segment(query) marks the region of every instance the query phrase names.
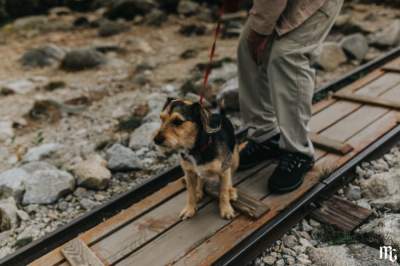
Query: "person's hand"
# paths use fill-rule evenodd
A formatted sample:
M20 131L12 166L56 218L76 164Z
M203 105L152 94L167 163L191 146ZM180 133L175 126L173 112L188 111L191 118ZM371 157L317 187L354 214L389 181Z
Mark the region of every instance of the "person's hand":
M262 55L265 51L267 47L268 42L270 38L270 36L268 35L264 35L260 34L253 30L250 30L250 32L247 39L249 49L252 57L254 61L258 64L260 61Z
M223 0L223 4L224 12L227 13L233 13L239 11L240 7L239 2L241 1L239 0Z

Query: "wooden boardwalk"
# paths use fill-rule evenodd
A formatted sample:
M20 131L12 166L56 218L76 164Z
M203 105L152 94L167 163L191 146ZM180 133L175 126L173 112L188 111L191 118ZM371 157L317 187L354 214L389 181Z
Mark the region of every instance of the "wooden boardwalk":
M268 223L283 210L294 203L305 193L322 182L318 173L323 168L334 170L340 167L399 124L398 107L400 103L400 60L397 59L386 66L372 72L363 78L342 89L336 95L313 105L313 117L310 125L315 141L322 140L341 144L353 148L341 153L336 153L329 149L317 149L316 156L317 161L315 170L306 177L303 185L295 191L284 195L273 195L267 189L268 177L275 166L268 162L246 171L238 173L234 179L236 186L269 206L271 210L255 221L240 214L230 222L219 217L218 206L215 201L207 198L200 203L198 212L194 218L186 221L179 221L179 214L184 205L186 193L182 179L172 183L118 214L79 236L79 248L75 248L80 252L89 252L90 259L94 256L105 265L149 266L166 265L211 265L259 228ZM65 250L72 250L69 243L54 250L30 264L37 266L54 266L75 264L65 255Z

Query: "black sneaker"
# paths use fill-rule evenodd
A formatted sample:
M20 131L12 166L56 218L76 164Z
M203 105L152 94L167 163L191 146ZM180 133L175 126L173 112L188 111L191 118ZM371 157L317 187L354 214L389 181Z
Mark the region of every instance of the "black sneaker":
M271 192L278 193L284 193L292 191L298 188L303 183L304 177L308 171L310 171L314 165L314 158L298 153L284 152L281 157L279 163L277 167L273 173L269 181L269 188Z
M277 135L272 138L260 144L252 140L248 140L247 144L240 153L240 163L239 170L245 170L251 168L255 166L263 161L273 159L278 159L280 154L279 143L279 135Z

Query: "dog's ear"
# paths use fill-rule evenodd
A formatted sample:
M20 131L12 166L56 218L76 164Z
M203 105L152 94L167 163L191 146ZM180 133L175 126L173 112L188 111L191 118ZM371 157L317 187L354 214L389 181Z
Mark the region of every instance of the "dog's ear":
M170 97L168 97L167 100L162 109L162 111L165 111L166 109L170 104L172 102L176 100L176 98Z
M215 117L209 110L205 108L198 102L192 104L191 109L192 107L192 113L193 117L197 118L197 119L201 124L204 131L208 134L212 134L218 132L221 128L221 123L220 119Z

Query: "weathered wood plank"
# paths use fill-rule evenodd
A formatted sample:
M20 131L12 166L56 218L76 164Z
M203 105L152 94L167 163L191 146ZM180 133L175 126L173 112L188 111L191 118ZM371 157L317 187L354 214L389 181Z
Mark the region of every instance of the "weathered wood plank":
M347 232L351 232L365 221L372 213L372 211L361 207L347 200L341 198L337 196L334 196L329 199L323 202L320 208L316 209L311 213L311 217L323 223L332 225L341 230Z
M101 259L109 264L111 264L117 261L145 245L150 241L165 231L175 227L182 222L178 216L185 205L186 199L186 191L185 191L165 202L161 205L142 216L138 219L124 226L124 227L91 246L92 250L96 252ZM247 178L261 171L265 166L271 163L267 162L247 171L242 171L233 177L233 183L236 184L241 182ZM207 197L197 205L200 210L211 203L211 199Z
M78 238L75 239L67 243L61 250L62 253L67 260L71 265L72 266L104 266L104 265L101 261L89 248L83 241Z
M340 142L333 139L328 138L324 136L313 133L311 133L310 136L311 141L312 141L315 146L326 151L344 155L348 153L353 150L353 148L350 144Z
M250 221L241 216L236 219L230 224L219 231L214 235L193 249L179 260L175 265L210 265L218 259L261 226L269 221L285 208L295 201L319 181L310 174L305 179L304 184L297 190L287 194L281 195L273 195L269 196L263 201L270 206L271 211L256 221ZM347 141L356 149L345 156L329 154L321 159L317 164L318 166L329 165L335 165L335 167L339 167L347 162L362 150L396 125L395 114L392 112L387 114L370 126Z
M238 199L232 202L233 208L237 211L251 218L256 219L263 215L269 211L269 207L254 198L247 193L242 191L241 189L237 189ZM220 182L215 181L207 180L204 188L207 195L212 197L218 200L219 198L219 194Z
M333 97L338 99L343 100L361 103L362 104L366 104L376 106L398 110L400 110L400 103L399 101L395 101L383 99L381 99L377 97L373 97L369 96L352 94L339 92L333 95Z

